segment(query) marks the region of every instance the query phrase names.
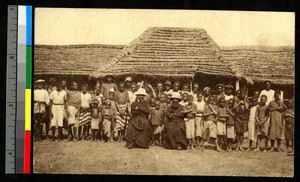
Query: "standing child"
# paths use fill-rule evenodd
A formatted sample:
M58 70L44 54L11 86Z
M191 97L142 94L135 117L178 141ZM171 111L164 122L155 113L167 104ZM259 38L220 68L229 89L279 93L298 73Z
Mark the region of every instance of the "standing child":
M180 105L184 106L188 104L188 93L183 93L182 96L182 101L179 102Z
M193 96L195 102L196 100L197 102L198 97L199 89L200 88L198 83L194 83L193 85L193 89L192 90L189 94Z
M197 96L197 100L198 101L194 102L197 108L196 116L195 121L195 144L197 149L200 149L200 145L203 135L203 128L204 120L202 116L205 104L205 103L202 98L202 94L200 93L198 93Z
M269 121L269 115L267 111L268 106L266 104L267 100L267 96L266 95L262 95L260 98L260 101L258 106L257 107L255 116L256 120L256 131L258 140L256 149L252 150L255 151L259 151L259 147L262 140L265 140L265 147L263 151L266 151L267 149L268 143L268 139Z
M115 98L115 93L114 89L110 89L108 95L108 99L106 99L107 102L107 100L111 102L111 107L114 111L115 109L115 112L119 112L119 108Z
M247 131L247 126L249 118L249 111L250 110L246 109L245 103L242 101L241 100L238 106L238 107L235 112L236 118L237 119L235 123L236 134L237 140L237 149L240 149L238 150L242 151L244 150L242 146L243 146L244 133Z
M148 102L149 102L150 108L150 110L154 110L156 105L156 100L157 102L156 98L152 97L153 98L150 98Z
M98 135L99 127L99 111L98 104L99 104L97 100L95 98L91 103L91 128L92 134L92 138L91 142L96 141L96 136Z
M162 139L163 121L163 112L160 105L160 101L158 100L156 100L155 103L155 108L152 110L151 111L149 117L151 122L153 134L153 143L159 146L163 145L162 144Z
M208 103L208 100L211 95L211 91L210 87L205 87L203 91L203 101L206 103Z
M112 124L114 123L115 119L116 112L115 110L111 108L111 101L107 100L105 103L105 107L102 109L101 113L101 117L100 117L102 122L103 128L104 142L109 142L112 135Z
M188 84L183 84L183 85L182 89L181 94L185 93L189 94L189 88Z
M268 110L270 111L270 129L269 138L271 141L271 152L274 151L274 145L276 139L277 141L277 147L279 152L283 151L283 149L281 147L281 133L283 129L284 126L283 125L282 114L284 110L284 106L280 99L280 92L275 92L274 96L275 100L270 102L268 106Z
M233 140L234 140L236 136L235 131L235 125L234 127L236 120L236 116L235 116L233 108L234 104L234 99L232 98L228 100L228 105L227 112L229 117L228 118L226 124L226 128L227 144L227 151L230 152L232 151L232 146Z
M79 122L78 135L77 140L81 140L81 136L82 126L83 128L83 133L84 139L88 139L89 133L89 127L91 120L91 113L90 108L91 96L89 92L88 94L88 84L87 86L86 84L82 86L81 101L81 105L79 109Z
M164 93L163 92L160 96L160 106L163 113L163 123L166 122L167 118L166 117L167 110L169 106L169 104L167 102L167 95ZM165 136L165 133L163 129L161 134L162 138L162 144L163 146L163 142L166 140L164 140Z
M164 111L166 111L168 107L168 106L167 102L166 104L167 96L165 93L162 93L159 98L161 109Z
M253 143L256 142L257 142L256 124L256 111L258 106L257 104L257 100L258 102L257 98L253 98L251 103L252 107L250 108L250 112L248 126L248 132L249 146L248 150L251 150L252 148Z
M219 145L220 147L221 145L221 143L225 143L226 137L226 122L229 116L227 113L227 110L225 106L225 99L222 97L221 96L218 100L218 105L219 105L217 110L218 114L217 125L217 141ZM221 146L220 149L222 148Z
M171 102L172 94L167 94L166 97L166 103L169 108L172 104Z
M283 114L283 118L285 121L285 130L286 148L287 152L291 154L293 153L294 145L293 146L294 142L294 104L292 99L288 102L287 107L287 108ZM289 149L290 147L290 151Z
M188 148L192 149L194 148L195 128L195 116L197 111L197 107L193 102L193 97L192 95L188 95L188 99L187 100L188 104L184 106L183 113L185 114L185 118L186 130L186 136L188 140Z
M219 151L220 151L218 143L216 139L217 137L216 123L217 121L217 107L218 106L214 105L214 97L212 96L210 96L207 103L204 107L203 115L204 119L204 124L203 131L204 131L203 135L203 139L207 140L209 138L214 140L216 146L216 150ZM203 152L204 148L204 140L202 140L202 145L201 149Z
M165 95L172 94L171 87L171 81L167 80L164 85L165 91L164 89L164 93L167 94Z

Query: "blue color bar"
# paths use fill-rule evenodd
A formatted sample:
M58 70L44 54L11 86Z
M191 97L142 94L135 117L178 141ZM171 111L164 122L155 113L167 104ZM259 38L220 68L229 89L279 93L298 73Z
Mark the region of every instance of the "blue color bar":
M26 45L32 45L32 6L26 6Z

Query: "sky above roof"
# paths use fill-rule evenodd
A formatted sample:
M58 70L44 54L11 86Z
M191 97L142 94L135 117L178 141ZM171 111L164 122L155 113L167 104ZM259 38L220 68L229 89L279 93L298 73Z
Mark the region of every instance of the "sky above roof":
M126 9L90 9L44 8L35 8L35 26L34 28L35 44L56 45L91 44L103 44L126 45L142 34L148 27L175 27L198 28L205 29L215 42L220 46L237 46L241 45L272 46L294 46L295 42L295 14L288 12L280 12L228 11L179 10L148 10Z

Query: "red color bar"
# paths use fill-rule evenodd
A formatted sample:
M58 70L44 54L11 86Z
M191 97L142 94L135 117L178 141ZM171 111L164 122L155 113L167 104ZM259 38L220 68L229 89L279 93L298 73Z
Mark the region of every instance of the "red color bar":
M25 141L24 148L24 174L30 174L31 156L31 131L25 131L25 139L24 143Z

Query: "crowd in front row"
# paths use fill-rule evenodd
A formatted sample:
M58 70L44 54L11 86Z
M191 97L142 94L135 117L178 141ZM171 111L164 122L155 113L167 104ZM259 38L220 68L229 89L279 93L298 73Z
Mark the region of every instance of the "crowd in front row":
M113 76L107 75L106 81L92 89L86 84L82 85L79 91L77 82L73 81L70 88L66 88L66 81L56 82L55 78L50 78L48 85L41 79L35 81L34 100L34 133L36 141L42 141L43 126L46 125L46 137L55 142L56 137L55 133L58 128L58 141L63 140L63 128L67 129L68 135L67 141L85 140L110 142L115 140L120 141L126 140L126 147L130 149L135 148L147 148L151 145L157 145L165 148L182 150L189 149L198 149L202 151L207 142L214 144L217 151L243 150L244 135L247 131L250 146L246 150L263 151L284 151L281 144L283 139L285 139L287 153L293 153L294 133L294 102L292 98L284 105L279 91L272 90L270 81L265 81L265 89L261 91L256 91L252 97L248 97L247 90L243 89L235 91L234 87L230 84L225 85L217 84L213 91L209 86L201 90L199 84L194 83L190 92L188 83L182 85L177 81L171 84L171 81L160 82L153 88L151 84L142 82L135 83L130 77L126 77L125 81L118 84L113 83ZM268 149L269 140L272 148ZM48 136L51 128L52 136Z

